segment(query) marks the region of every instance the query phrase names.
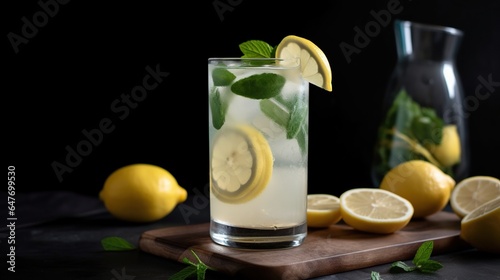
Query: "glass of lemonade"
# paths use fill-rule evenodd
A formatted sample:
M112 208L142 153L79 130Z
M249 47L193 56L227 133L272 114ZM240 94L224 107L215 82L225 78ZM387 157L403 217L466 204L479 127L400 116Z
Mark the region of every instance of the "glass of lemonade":
M226 246L255 249L262 248L283 248L299 246L307 235L306 209L307 205L309 83L302 78L299 59L251 58L209 58L208 63L210 180L210 207L211 215L210 236L214 242Z

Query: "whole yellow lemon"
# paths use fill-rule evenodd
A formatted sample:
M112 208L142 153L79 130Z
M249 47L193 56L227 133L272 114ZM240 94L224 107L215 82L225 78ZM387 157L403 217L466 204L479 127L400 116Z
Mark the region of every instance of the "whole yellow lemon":
M171 173L161 167L149 164L132 164L120 168L109 175L104 184L103 188L99 194L100 199L104 202L105 206L110 213L117 218L122 220L134 222L151 222L159 220L167 215L180 203L184 202L187 198L187 191L179 185L177 181Z
M459 135L457 129L456 125L448 125L443 128L443 134L441 144L437 145L427 145L428 149L433 155L443 166L448 167L452 166L460 162L461 152L461 144Z
M451 193L456 184L455 180L433 164L423 160L411 160L400 164L391 169L383 178L381 183L380 188L393 192L407 199L412 205L414 209L413 218L420 218L428 216L442 210L446 206L449 201Z

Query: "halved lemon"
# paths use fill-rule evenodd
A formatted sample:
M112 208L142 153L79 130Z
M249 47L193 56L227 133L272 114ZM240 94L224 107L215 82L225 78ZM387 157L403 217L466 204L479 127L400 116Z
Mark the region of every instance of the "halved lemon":
M310 83L331 92L332 90L332 74L329 62L325 54L319 47L309 40L304 38L293 35L288 35L279 44L276 49L276 57L286 59L300 58L301 71L304 79Z
M482 251L500 254L500 197L497 197L473 210L462 219L461 224L461 232L460 234L461 238L477 249Z
M340 201L338 197L333 195L327 194L309 194L307 197L307 225L310 227L320 228L321 227L327 227L333 224L337 223L341 220L340 205Z
M230 126L228 125L219 131L215 138L211 151L212 155L211 159L211 186L212 192L219 200L229 203L243 203L257 196L267 185L271 177L273 169L273 157L271 149L266 139L258 130L251 126L245 125Z
M369 188L356 188L343 192L340 197L340 206L342 218L344 222L357 230L374 233L387 234L395 232L406 226L411 220L414 210L412 204L406 199L392 192L383 189Z
M488 176L474 176L465 179L459 182L454 189L451 195L450 201L450 205L452 209L461 219L472 211L487 202L500 197L500 180L496 178Z

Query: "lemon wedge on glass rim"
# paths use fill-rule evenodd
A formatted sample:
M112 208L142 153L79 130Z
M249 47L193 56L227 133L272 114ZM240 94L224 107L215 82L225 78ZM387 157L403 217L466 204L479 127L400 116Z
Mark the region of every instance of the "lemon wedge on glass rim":
M293 59L300 58L300 65L303 78L310 83L331 92L332 90L332 71L328 60L325 54L319 47L309 40L295 35L288 35L280 42L276 49L276 58L289 59Z

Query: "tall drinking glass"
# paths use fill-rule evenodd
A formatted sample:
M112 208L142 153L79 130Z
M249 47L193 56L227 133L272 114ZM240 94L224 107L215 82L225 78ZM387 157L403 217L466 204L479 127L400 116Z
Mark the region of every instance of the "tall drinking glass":
M228 58L210 58L208 62L210 181L210 206L211 216L210 235L213 241L222 245L244 248L282 248L300 246L307 234L306 211L307 203L308 128L309 83L301 77L299 60Z

